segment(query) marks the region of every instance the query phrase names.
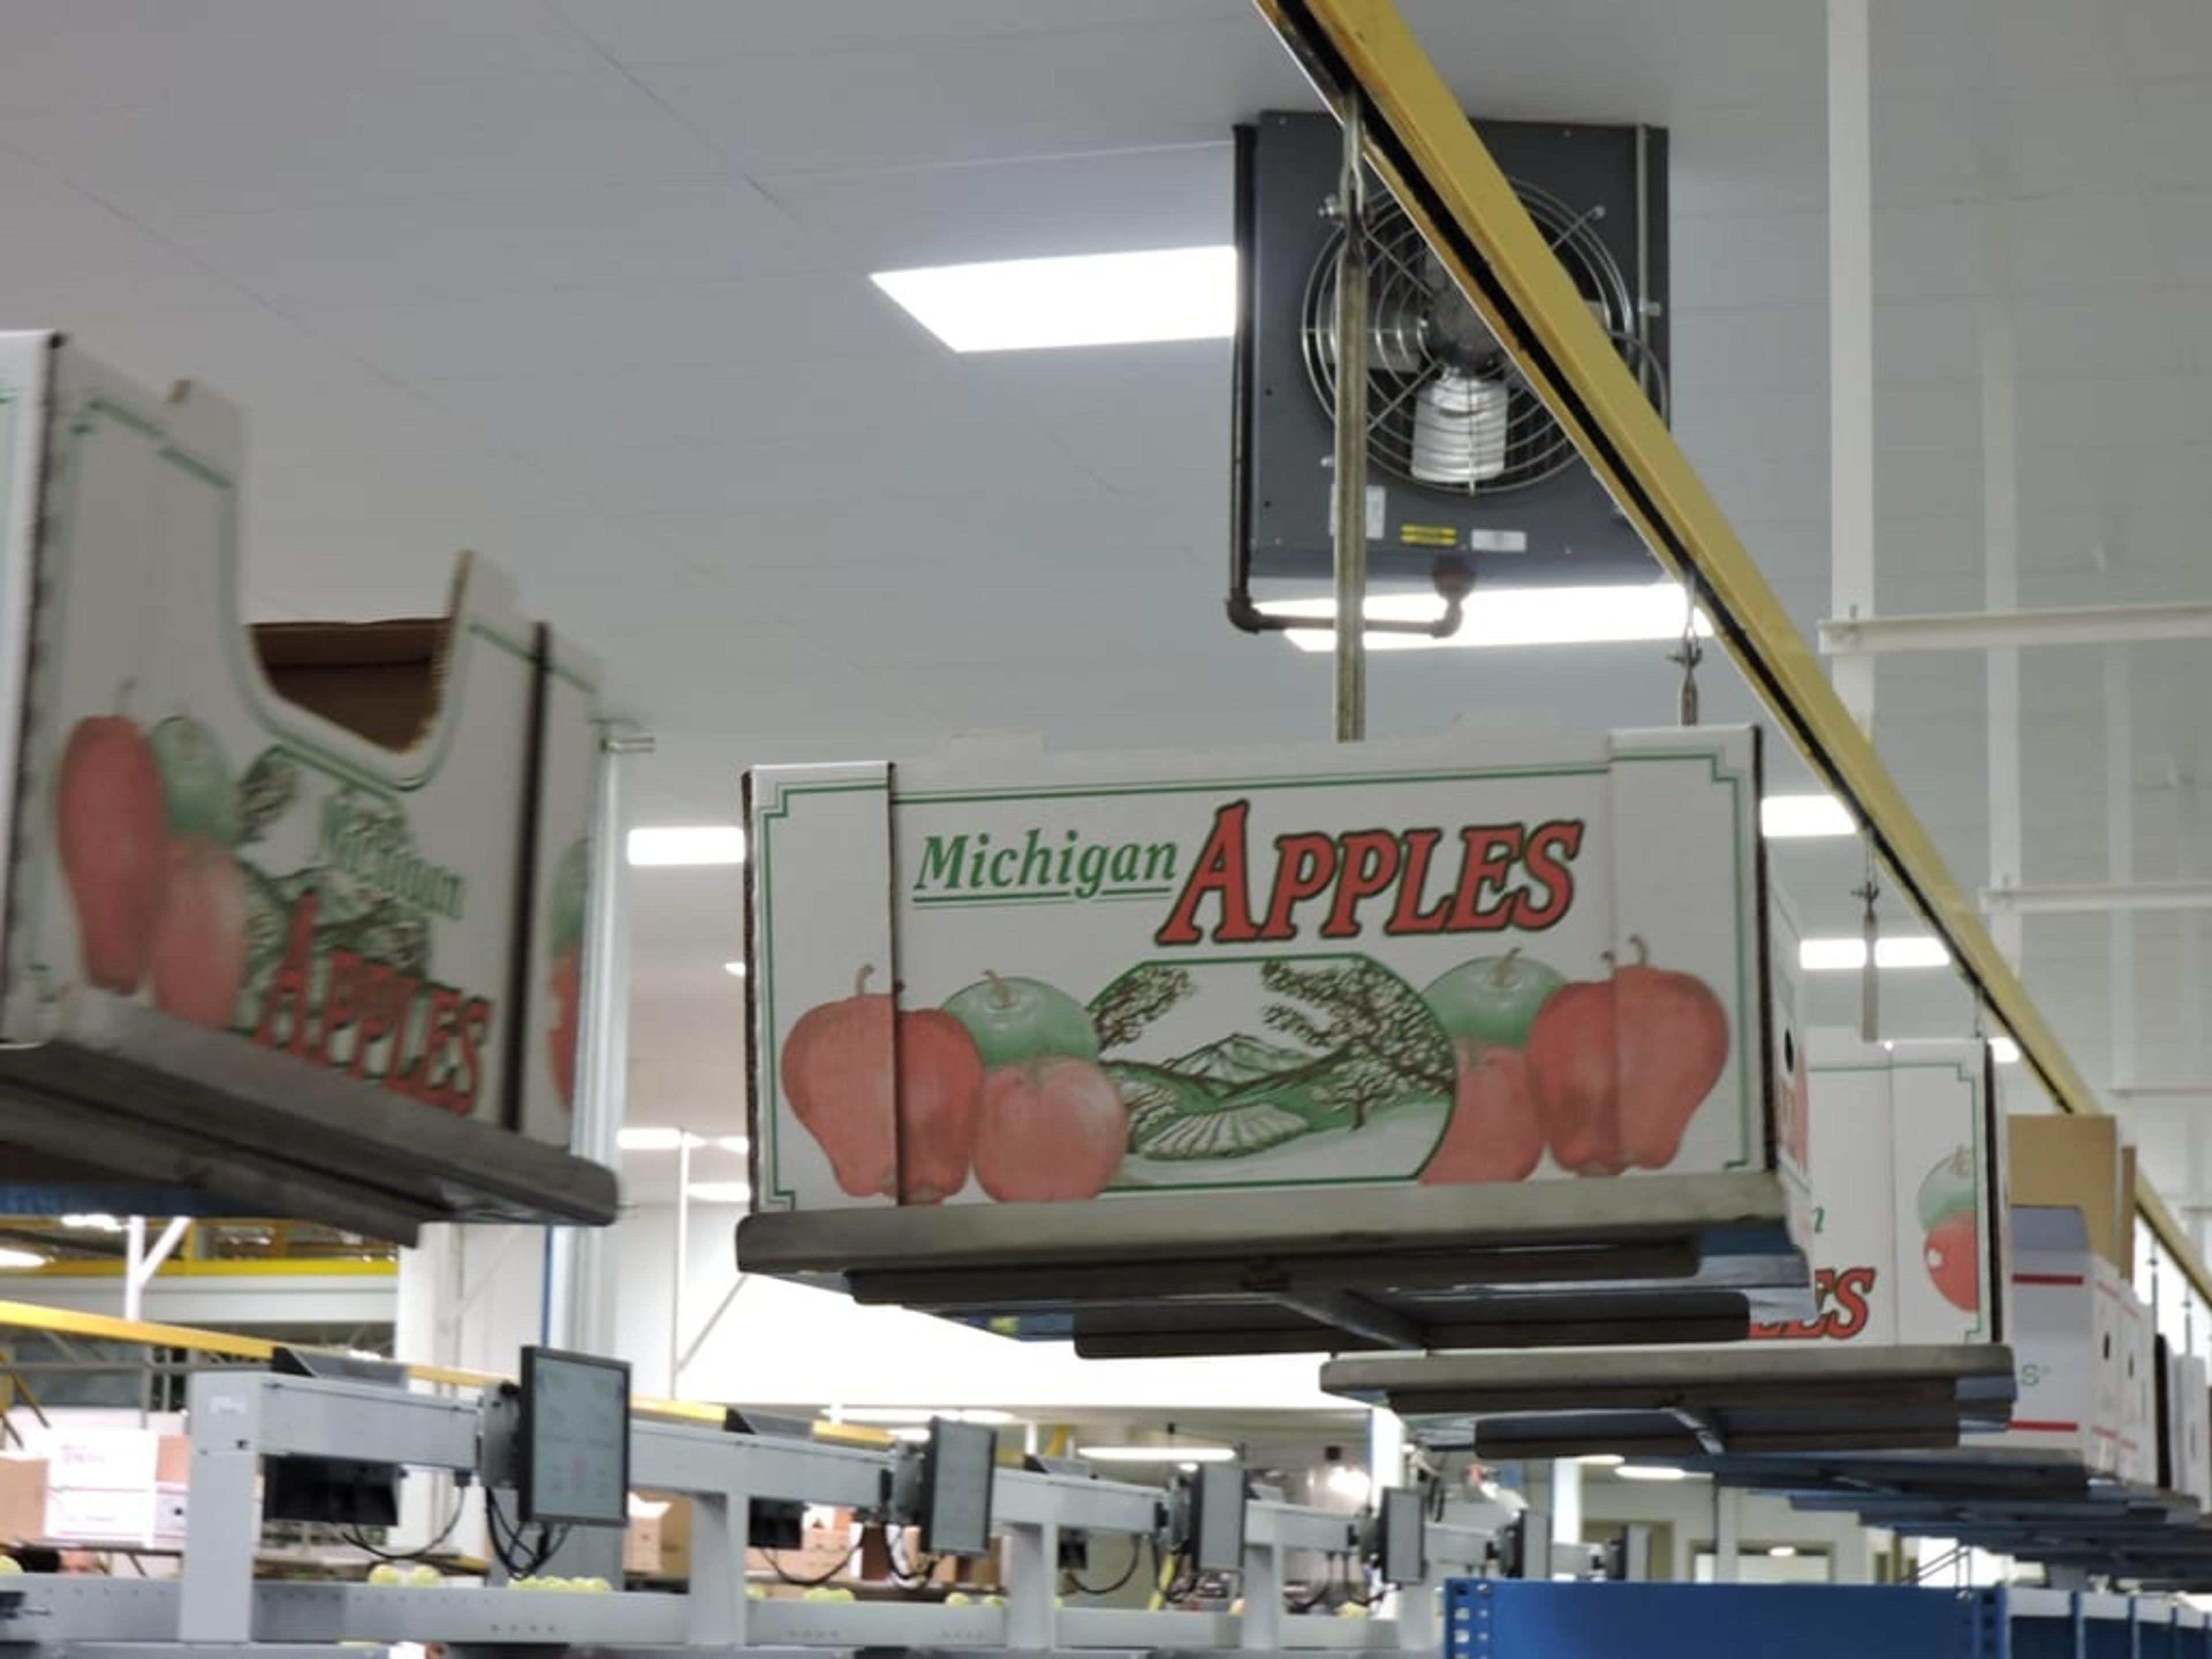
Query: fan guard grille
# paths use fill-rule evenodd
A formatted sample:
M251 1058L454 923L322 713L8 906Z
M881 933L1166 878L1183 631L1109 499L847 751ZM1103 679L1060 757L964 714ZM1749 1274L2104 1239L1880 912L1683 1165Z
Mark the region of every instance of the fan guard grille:
M1423 489L1469 495L1491 495L1528 488L1555 477L1578 459L1572 445L1464 297L1401 208L1383 197L1369 213L1369 459L1372 465ZM1663 414L1666 386L1656 357L1636 326L1633 292L1616 260L1591 227L1595 212L1578 213L1537 187L1514 181L1516 194L1598 320ZM1302 344L1310 386L1326 410L1334 411L1338 356L1334 324L1340 230L1325 246L1310 276L1303 311ZM1451 460L1476 455L1487 459L1457 478ZM1417 440L1426 464L1417 469Z

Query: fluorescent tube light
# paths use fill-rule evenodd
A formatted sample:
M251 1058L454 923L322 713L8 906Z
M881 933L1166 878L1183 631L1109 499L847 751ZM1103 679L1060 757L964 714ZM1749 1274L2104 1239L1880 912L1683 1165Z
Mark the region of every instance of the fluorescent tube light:
M0 1247L0 1269L30 1269L42 1267L47 1264L47 1257L39 1252L10 1247Z
M1233 1462L1237 1455L1233 1447L1191 1445L1080 1445L1077 1449L1079 1457L1097 1462L1143 1464L1220 1462Z
M747 971L745 963L740 960L729 960L723 964L725 972L734 977L743 978Z
M1875 963L1886 970L1948 967L1952 958L1941 941L1927 935L1882 937L1876 943ZM1857 971L1865 966L1865 943L1861 938L1847 937L1808 938L1800 942L1800 966L1804 972Z
M1678 641L1682 632L1686 600L1680 584L1669 580L1653 583L1542 588L1478 589L1468 602L1459 632L1443 640L1418 635L1369 632L1369 651L1534 647ZM1267 602L1261 609L1272 615L1313 620L1313 628L1294 628L1285 636L1307 653L1328 653L1334 648L1334 599L1323 598ZM1366 602L1365 615L1372 621L1423 621L1437 616L1441 602L1432 594L1372 594ZM1711 636L1710 619L1698 612L1698 635Z
M2021 1063L2021 1052L2016 1041L2007 1036L1995 1036L1990 1038L1990 1045L1993 1060L1999 1065L2010 1065Z
M702 1203L742 1205L749 1202L750 1194L749 1184L743 1182L709 1182L693 1183L686 1188L687 1195L691 1200Z
M749 1139L743 1135L726 1135L711 1138L709 1144L717 1149L726 1152L742 1155L749 1151L750 1145Z
M1802 839L1850 836L1856 830L1848 811L1836 798L1824 793L1775 795L1767 797L1761 803L1761 831L1768 839Z
M872 283L952 350L965 353L1225 338L1235 330L1237 258L1233 246L1212 246L957 264L872 273Z
M1680 1482L1691 1478L1689 1472L1679 1468L1662 1466L1624 1465L1614 1471L1617 1477L1624 1480L1655 1482Z
M1012 1413L999 1410L980 1409L951 1409L854 1407L841 1407L831 1413L834 1419L854 1424L888 1426L925 1425L934 1418L985 1426L1005 1426L1017 1420Z
M1624 1465L1625 1460L1620 1454L1588 1454L1577 1456L1573 1461L1581 1466L1605 1468L1617 1468Z
M651 1127L625 1127L618 1131L618 1146L621 1150L636 1152L669 1152L679 1150L685 1138L685 1132L678 1128Z
M1766 1552L1771 1558L1780 1559L1792 1559L1798 1553L1796 1547L1785 1544L1771 1546Z
M62 1225L70 1229L110 1233L118 1233L124 1231L125 1224L122 1219L113 1215L102 1212L66 1213L60 1218Z
M744 830L734 825L641 827L629 831L626 846L628 862L633 866L696 866L735 865L744 862L745 849Z

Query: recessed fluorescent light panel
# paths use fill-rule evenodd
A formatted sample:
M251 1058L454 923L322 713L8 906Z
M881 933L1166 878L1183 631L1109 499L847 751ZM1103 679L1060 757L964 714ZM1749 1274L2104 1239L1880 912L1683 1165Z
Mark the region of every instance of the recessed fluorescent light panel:
M1772 795L1761 802L1761 829L1767 839L1802 839L1843 837L1855 834L1855 827L1848 811L1836 798L1824 793Z
M1679 583L1662 581L1655 583L1540 588L1478 589L1467 604L1459 631L1448 639L1370 631L1366 637L1369 651L1510 647L1665 641L1680 639L1686 599ZM1320 598L1267 602L1261 608L1271 615L1314 620L1313 629L1294 628L1285 635L1297 648L1312 653L1328 653L1334 647L1334 599ZM1370 596L1364 611L1370 621L1425 621L1437 616L1441 602L1432 594L1387 593ZM1698 615L1698 633L1710 637L1711 623L1702 611Z
M1928 936L1881 937L1875 949L1875 965L1885 969L1933 969L1948 966L1952 958L1941 941ZM1860 970L1866 965L1865 941L1856 937L1807 938L1800 944L1800 967L1808 972Z
M32 1269L46 1266L48 1259L43 1255L34 1251L10 1247L0 1247L0 1269Z
M732 825L641 827L629 831L626 841L627 860L633 866L727 866L744 862L746 843L743 829Z
M952 350L968 353L1228 338L1235 324L1237 261L1234 247L1226 245L959 264L872 273L871 281Z
M1138 1464L1223 1462L1233 1461L1237 1454L1232 1447L1194 1445L1079 1445L1077 1455L1091 1462Z
M1996 1064L2010 1065L2021 1063L2021 1052L2016 1041L2007 1036L1994 1036L1990 1038L1990 1054Z

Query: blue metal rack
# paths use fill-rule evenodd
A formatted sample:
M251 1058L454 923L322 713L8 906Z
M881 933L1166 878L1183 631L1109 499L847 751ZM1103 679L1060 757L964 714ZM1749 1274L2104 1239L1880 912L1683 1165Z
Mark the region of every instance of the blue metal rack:
M2212 1659L2212 1627L2203 1615L2169 1599L1999 1589L1572 1583L1462 1579L1449 1586L1446 1659Z

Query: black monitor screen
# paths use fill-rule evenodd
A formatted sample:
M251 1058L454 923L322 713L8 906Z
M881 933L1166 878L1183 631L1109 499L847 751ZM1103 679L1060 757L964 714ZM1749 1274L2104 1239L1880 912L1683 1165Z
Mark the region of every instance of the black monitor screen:
M1381 1575L1387 1583L1409 1586L1422 1582L1426 1577L1425 1546L1426 1494L1419 1489L1391 1488L1382 1493L1382 1520Z
M533 1347L522 1351L519 1495L522 1522L618 1527L628 1524L629 1366L618 1361Z
M996 1458L996 1434L990 1427L939 1419L933 1420L922 1465L923 1548L935 1555L981 1556L989 1550L993 1491Z

